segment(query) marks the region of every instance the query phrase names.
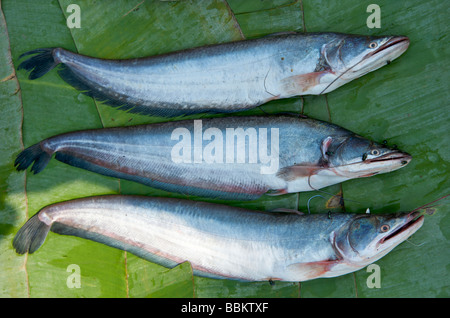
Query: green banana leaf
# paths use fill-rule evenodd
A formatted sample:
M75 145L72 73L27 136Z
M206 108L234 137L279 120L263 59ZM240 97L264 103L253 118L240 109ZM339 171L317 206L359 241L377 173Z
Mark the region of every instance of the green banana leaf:
M406 35L412 40L408 52L388 65L323 96L309 96L271 102L256 109L235 115L289 112L302 113L314 118L330 121L376 141L385 140L414 155L409 166L392 173L347 182L318 191L263 198L250 202L227 201L222 203L254 209L294 208L315 213L341 212L364 213L368 207L372 213L388 213L412 210L449 194L449 55L448 23L449 5L442 0L376 1L381 10L381 28L369 28L367 7L372 1L275 0L171 1L128 0L106 1L76 1L81 13L79 27L69 27L73 19L70 0L2 0L0 16L0 297L172 297L265 297L450 297L450 221L448 200L439 201L416 234L376 263L380 270L381 284L375 287L370 284L371 271L365 269L340 277L297 283L247 283L194 277L188 261L170 270L125 252L83 239L50 233L44 245L32 255L17 255L12 248L11 240L26 220L46 205L80 197L107 194L136 194L185 198L185 196L154 189L130 182L102 176L66 165L53 159L37 177L29 172L16 172L13 165L16 156L22 149L53 135L83 129L130 125L175 120L126 113L101 104L73 89L52 71L37 81L29 81L24 71L17 71L20 54L37 48L61 47L87 55L105 58L129 58L146 56L209 44L252 38L285 31L310 32L330 31L374 35Z

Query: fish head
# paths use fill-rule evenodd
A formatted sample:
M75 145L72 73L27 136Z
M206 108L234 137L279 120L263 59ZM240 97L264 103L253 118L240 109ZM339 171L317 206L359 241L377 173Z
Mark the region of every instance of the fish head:
M390 172L406 166L412 160L412 156L395 148L388 147L387 145L376 143L360 136L356 135L351 135L344 138L337 138L335 143L331 143L324 154L328 163L328 167L337 175L343 176L352 179L354 178L369 177L377 174Z
M338 77L341 83L336 85L342 85L342 82L347 82L360 77L383 66L388 64L406 51L410 42L408 37L402 36L363 36L339 34L335 39L329 42L322 47L322 54L330 68ZM327 91L332 91L328 87Z
M423 225L424 217L420 212L410 212L408 213L386 214L380 214L376 215L370 214L366 214L358 216L352 219L336 234L334 243L336 249L344 260L350 263L362 265L369 264L377 260L385 255L398 245L407 239L419 229Z

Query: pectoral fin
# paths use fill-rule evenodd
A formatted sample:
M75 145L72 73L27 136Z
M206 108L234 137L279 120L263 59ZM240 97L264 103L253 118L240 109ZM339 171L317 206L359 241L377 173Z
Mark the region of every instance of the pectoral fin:
M308 280L320 277L327 273L334 266L339 263L339 260L328 260L324 261L313 262L303 263L295 263L288 266L289 270L296 272L299 277L304 277L304 280Z
M317 171L321 169L321 168L316 165L294 165L292 166L284 167L277 172L277 176L287 181L292 181L300 177L308 177L312 175L317 173Z
M284 88L287 93L296 95L309 90L316 85L320 84L320 78L325 75L329 71L322 71L318 72L313 72L299 75L295 75L287 77L282 80L282 84Z
M322 141L321 148L322 157L317 165L295 165L282 168L277 172L277 176L287 181L292 181L300 177L309 177L315 174L320 170L326 168L328 163L328 158L330 154L329 149L333 141L333 137L329 136Z

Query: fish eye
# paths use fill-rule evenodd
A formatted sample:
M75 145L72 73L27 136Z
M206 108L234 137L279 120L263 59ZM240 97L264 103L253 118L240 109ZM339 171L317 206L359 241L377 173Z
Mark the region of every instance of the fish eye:
M372 42L369 44L369 48L373 49L376 48L378 44L376 42Z
M390 228L390 226L386 224L385 224L381 226L381 232L387 232Z
M371 152L372 155L377 156L380 154L380 151L376 149L373 149Z

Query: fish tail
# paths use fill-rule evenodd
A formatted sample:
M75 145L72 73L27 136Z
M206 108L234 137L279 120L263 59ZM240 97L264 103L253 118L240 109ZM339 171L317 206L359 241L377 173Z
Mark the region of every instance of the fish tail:
M59 64L59 61L55 60L53 53L56 48L43 48L39 49L36 49L23 54L18 58L22 58L29 55L34 55L21 62L17 69L19 70L24 69L30 72L28 78L32 80L39 78L43 76L57 65Z
M23 150L17 157L15 161L14 165L18 171L26 170L33 163L31 170L35 174L36 174L43 170L50 160L52 155L43 150L40 143L38 143Z
M28 220L19 230L15 236L12 243L14 248L18 254L32 253L36 251L44 242L46 238L51 226L43 222L39 218L39 213L37 213Z

